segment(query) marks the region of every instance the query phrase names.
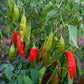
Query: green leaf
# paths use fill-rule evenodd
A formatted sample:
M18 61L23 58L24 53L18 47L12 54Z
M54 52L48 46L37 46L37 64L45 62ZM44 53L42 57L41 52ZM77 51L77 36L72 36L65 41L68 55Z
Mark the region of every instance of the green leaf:
M81 76L81 64L78 57L76 59L76 71L78 76Z
M31 3L30 2L30 7L32 11L34 10L35 6L35 4Z
M3 31L2 34L4 37L8 39L8 34Z
M19 71L22 67L22 66L21 62L18 66Z
M8 78L4 75L6 74L3 74L1 77L2 80L6 82L9 82Z
M21 76L17 76L18 84L24 84L23 77Z
M84 69L83 67L81 74L82 75L84 75Z
M18 3L17 3L19 7L22 7L23 5L22 1L18 1Z
M9 34L9 33L11 29L9 28L11 28L8 22L6 25L6 30L8 34Z
M56 18L58 14L57 15L58 10L56 9L54 9L50 11L47 13L46 19L46 23L49 19L53 19Z
M31 78L34 84L37 80L38 78L38 71L32 68L31 71Z
M51 31L51 25L48 23L49 24L45 25L44 30L47 36L49 36L49 35Z
M5 69L5 74L6 76L9 80L10 82L13 75L12 74L12 73L14 69L14 67L12 66L7 66Z
M0 67L0 71L1 70L8 66L8 64L4 64L6 63L2 64Z
M5 49L4 49L6 52L7 54L8 51L3 38L2 32L0 30L1 39L3 43Z
M55 7L54 6L51 2L51 4L49 4L44 7L43 8L43 12L48 12Z
M77 28L76 27L72 25L68 25L69 33L69 43L73 46L74 46L78 48L77 41Z
M0 81L0 84L6 84L5 81Z
M80 0L75 0L75 3L76 1L79 5L80 4Z
M18 64L22 62L23 61L23 57L19 57L18 60Z
M24 70L20 70L19 74L22 75L26 75L26 71Z
M62 67L65 61L65 56L64 55L60 55L59 58L59 60L61 64Z
M68 70L68 63L66 58L65 61L63 65L64 70L63 68L62 73L62 82L63 82L67 74Z
M15 80L11 83L14 84L18 84L18 82L19 81Z
M24 76L23 79L25 84L33 84L32 80L27 76Z

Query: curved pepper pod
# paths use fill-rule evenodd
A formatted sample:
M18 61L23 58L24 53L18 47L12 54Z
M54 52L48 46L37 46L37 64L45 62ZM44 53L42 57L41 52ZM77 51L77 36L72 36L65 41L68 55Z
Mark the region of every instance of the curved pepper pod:
M16 57L16 50L14 45L13 43L10 47L9 52L9 59L12 63L15 59Z
M53 33L51 32L45 45L45 51L48 52L49 52L50 49L52 45L53 39Z
M45 50L45 44L43 44L42 49L42 59L45 66L48 67L48 59L47 52Z
M21 40L23 43L23 39L26 31L26 18L24 13L21 19L20 26L20 32L21 34L20 33Z
M13 42L15 47L16 47L17 41L17 37L18 31L12 31L14 32L13 37Z
M20 35L20 33L17 37L17 48L20 54L25 58L26 58L24 51L24 45L22 41L21 43Z
M39 84L42 84L42 80L47 68L45 66L41 68L38 73L39 73L39 77L38 78Z
M14 3L13 15L13 17L12 21L13 19L12 24L13 22L14 24L15 20L16 22L19 16L19 10L18 6Z
M67 51L66 54L67 59L68 63L69 72L70 76L70 79L72 79L75 73L76 67L75 59L74 58L73 54L69 51Z
M30 55L30 62L32 62L35 58L36 60L37 52L37 48L31 48Z
M59 40L59 46L57 52L57 54L59 54L63 52L65 47L65 43L63 38L61 34L60 42Z

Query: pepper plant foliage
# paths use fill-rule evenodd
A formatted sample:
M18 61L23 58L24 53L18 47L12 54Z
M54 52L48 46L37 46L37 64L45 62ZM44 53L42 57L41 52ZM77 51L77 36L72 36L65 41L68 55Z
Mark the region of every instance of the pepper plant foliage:
M81 77L82 80L82 77L80 76L84 75L84 70L81 70L81 65L80 60L82 61L84 60L83 55L84 57L84 48L80 45L78 44L80 39L82 38L84 31L83 17L84 15L84 4L83 0L6 0L1 0L0 3L0 17L0 66L0 84L10 84L8 83L15 84L72 84L76 82L72 81L76 78ZM9 39L8 36L11 37L10 48L12 44L14 47L13 40L13 36L14 32L12 31L17 31L20 33L21 41L24 41L19 48L23 48L24 46L24 52L23 52L26 56L26 58L23 57L19 49L19 53L17 46L19 46L19 42L18 44L16 40L16 45L14 48L15 52L11 51L13 50L7 49L4 38ZM71 57L66 59L66 55L64 54L68 51L69 51L73 53L72 57L75 61L74 64L76 64L76 71L72 61L71 62L68 60L72 58ZM69 71L70 66L74 68L75 72L75 75L73 72ZM32 62L30 62L30 56L34 56L35 53L35 56ZM37 51L33 51L30 53L32 47L37 49ZM21 21L23 16L23 15L25 15L26 19L27 20ZM71 72L74 76L72 77L73 79L70 79ZM25 30L20 28L24 28L24 23L25 25ZM6 60L5 62L6 58L10 58L7 61ZM69 63L72 65L67 64Z

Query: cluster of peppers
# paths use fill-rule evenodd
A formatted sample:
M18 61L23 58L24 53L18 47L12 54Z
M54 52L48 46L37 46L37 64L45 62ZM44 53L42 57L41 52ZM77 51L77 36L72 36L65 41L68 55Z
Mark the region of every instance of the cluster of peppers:
M22 18L21 17L20 28L20 32L16 31L14 31L13 38L13 42L11 46L10 45L9 54L9 59L12 61L14 61L16 57L16 48L20 54L25 58L26 58L26 56L24 50L24 38L26 31L26 20L25 13L24 11ZM48 62L48 53L52 47L54 39L54 35L53 32L51 32L46 43L43 44L42 49L42 59L45 66L39 70L39 84L43 83L42 82L42 80L44 73L45 73L49 63ZM12 18L12 23L13 23L18 19L19 15L19 9L17 5L13 2L11 1L13 0L7 0L8 5L7 6L9 10L7 12L9 16L9 18ZM66 54L67 59L68 63L69 72L70 76L70 79L72 79L74 75L76 68L75 60L73 54L69 51L67 51ZM61 36L58 47L57 54L57 55L63 52L64 51L65 43L63 38L62 35ZM35 46L31 48L30 55L30 62L32 62L36 59L37 53L37 49ZM54 67L56 67L58 63L59 62L55 62ZM29 30L31 31L31 26ZM35 11L36 13L37 15L37 11ZM28 46L27 42L26 40L26 43ZM51 83L53 84L56 82ZM56 77L52 78L55 79L55 78Z
M53 39L53 33L51 32L46 43L44 45L43 43L42 50L42 59L45 66L48 67L48 53L52 45Z
M10 61L13 61L15 60L16 54L16 47L18 51L25 59L26 57L26 56L24 52L24 44L25 43L21 42L20 33L18 31L14 31L13 38L13 42L11 46L10 45L9 53L9 57ZM11 60L11 59L12 59L13 60Z
M11 0L7 0L7 14L10 19L11 22L13 23L18 20L19 14L19 9L15 2Z
M46 43L43 44L42 49L42 58L43 62L47 69L49 63L48 62L49 58L48 55L48 51L50 54L51 50L51 47L52 49L54 42L53 44L54 40L56 42L54 39L54 36L52 32L51 32ZM72 79L75 73L76 67L76 65L74 57L71 51L71 48L70 50L66 52L66 55L68 63L69 73L70 75L70 79ZM57 55L62 54L60 53L64 52L65 44L64 40L62 36L62 35L61 33L61 38L60 38L58 47L57 51ZM54 64L54 68L57 66L58 62L55 62ZM57 80L55 79L54 78L57 78L55 77L59 78L56 76L56 77L55 76L53 77L53 81ZM55 82L51 83L54 84L55 84ZM45 73L45 68L44 71ZM57 82L59 81L55 81Z
M14 61L16 56L16 48L20 54L25 58L26 58L26 56L24 50L25 45L24 44L24 39L26 31L26 25L26 20L25 13L24 11L22 18L21 17L20 28L20 32L16 31L14 31L13 38L12 36L13 42L11 46L10 45L9 53L9 57L10 61ZM32 47L30 53L30 62L31 62L36 59L37 53L37 48L36 47ZM31 29L30 28L32 27L28 28L30 29L27 29L28 30L32 31L31 30ZM29 37L28 36L28 38L29 38ZM26 42L27 44L27 41Z

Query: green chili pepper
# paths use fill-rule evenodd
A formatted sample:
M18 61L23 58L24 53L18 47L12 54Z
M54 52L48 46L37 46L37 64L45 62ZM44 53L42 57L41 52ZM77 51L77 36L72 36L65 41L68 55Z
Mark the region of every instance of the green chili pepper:
M52 55L56 47L56 42L58 39L59 38L55 37L53 38L53 42L49 52L50 54L51 55Z
M65 43L63 38L62 35L61 36L58 49L57 52L57 54L59 54L63 52L64 51Z
M18 6L14 3L13 15L12 23L13 23L18 19L19 15L19 10Z
M7 0L7 14L11 19L12 17L13 11L13 7L14 5L12 1L13 0Z
M14 45L13 43L10 47L9 52L9 59L10 61L14 61L16 56L16 50Z
M53 33L51 32L45 45L45 48L46 52L50 52L49 51L52 45L53 39Z
M29 22L26 29L26 35L25 33L26 37L26 47L28 45L30 41L31 29L31 22Z
M39 79L38 77L39 84L42 84L42 81L44 74L45 73L47 68L45 66L43 67L39 70Z

